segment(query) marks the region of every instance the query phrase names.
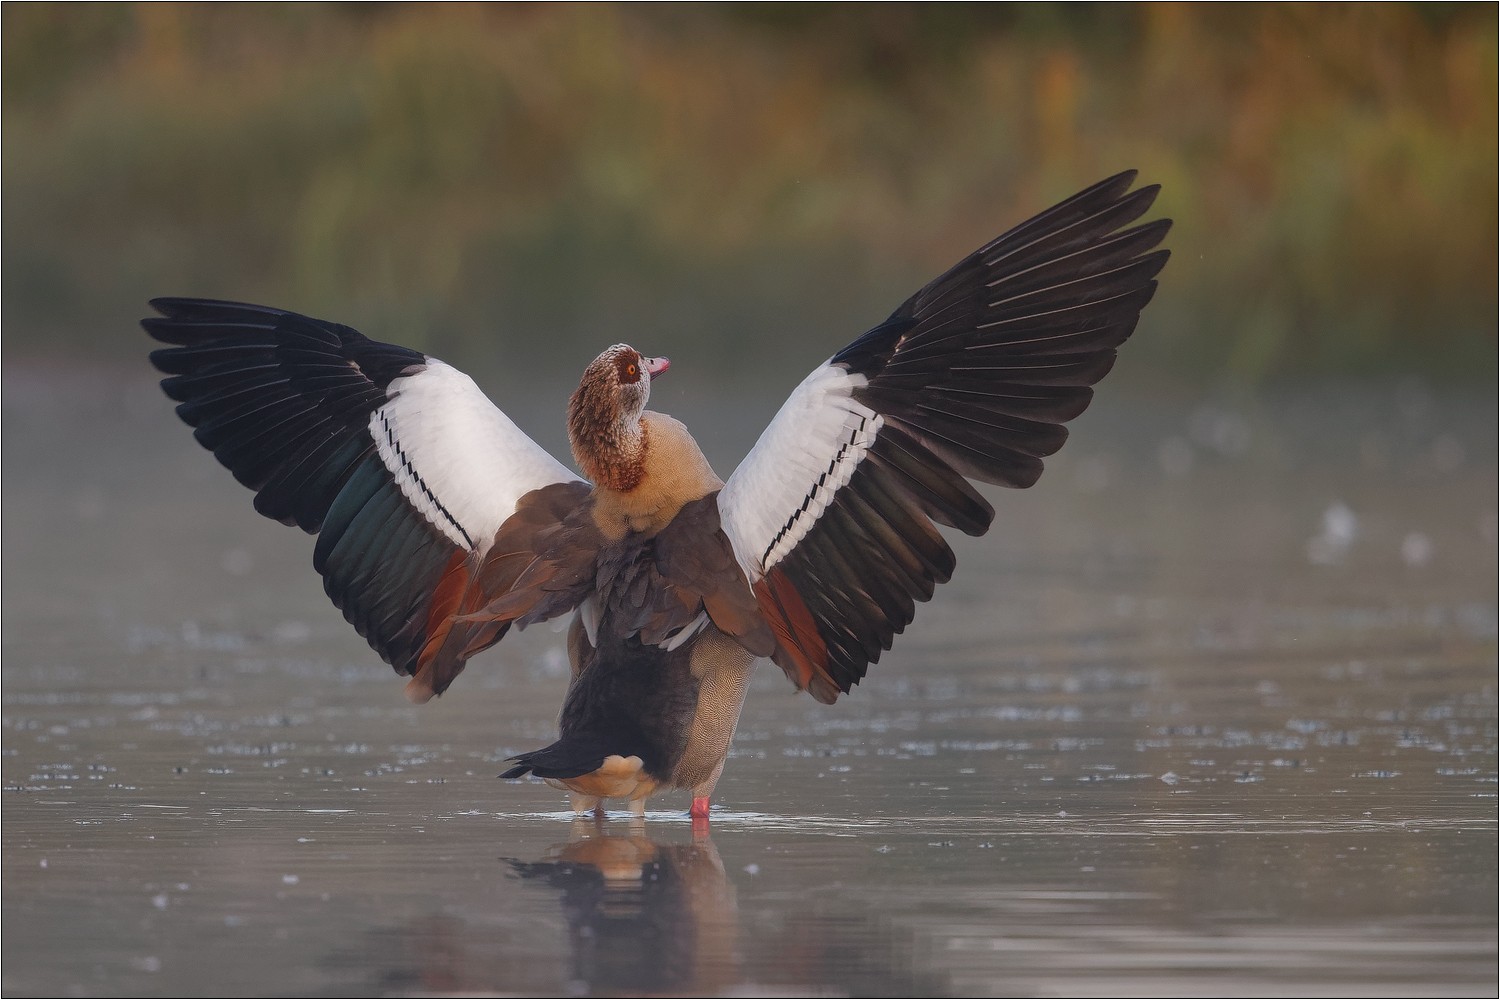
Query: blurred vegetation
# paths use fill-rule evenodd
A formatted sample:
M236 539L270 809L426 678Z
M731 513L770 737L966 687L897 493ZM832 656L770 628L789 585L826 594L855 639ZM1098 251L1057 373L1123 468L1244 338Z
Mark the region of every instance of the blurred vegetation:
M794 353L799 371L879 320L915 288L992 235L1086 184L1128 166L1164 187L1158 211L1174 217L1173 260L1132 352L1180 377L1257 380L1279 374L1409 371L1493 379L1496 365L1497 74L1495 5L950 5L807 6L55 5L3 6L3 320L7 353L139 354L135 321L151 294L193 294L263 301L337 319L458 361L547 350L576 363L625 335L666 353L688 342L732 377L751 356Z

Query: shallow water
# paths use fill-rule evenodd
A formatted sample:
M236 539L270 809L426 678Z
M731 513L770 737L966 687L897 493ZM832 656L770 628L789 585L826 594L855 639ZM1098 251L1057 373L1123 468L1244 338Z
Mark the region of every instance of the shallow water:
M189 440L145 374L10 365L4 387L3 989L8 994L803 993L873 995L1494 994L1496 987L1496 451L1492 400L1439 399L1417 384L1320 390L1230 405L1105 393L1035 490L992 494L1000 515L984 540L955 539L960 571L853 695L830 709L793 694L774 667L759 673L707 832L687 822L685 797L660 797L642 826L622 814L575 822L549 788L495 780L505 756L549 741L566 674L559 634L537 627L479 658L446 697L419 709L322 596L305 536L255 517L246 494ZM749 443L768 400L742 426L713 421L717 403L680 392L656 404L688 420L724 472ZM558 434L535 416L522 422L555 448ZM524 399L508 405L516 416L551 411Z

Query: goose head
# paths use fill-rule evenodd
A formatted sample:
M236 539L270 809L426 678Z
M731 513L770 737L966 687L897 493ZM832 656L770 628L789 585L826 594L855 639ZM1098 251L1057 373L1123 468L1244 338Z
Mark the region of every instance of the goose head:
M567 423L571 450L582 472L596 484L623 491L632 489L640 482L645 442L639 418L649 398L651 382L669 369L670 359L645 357L627 344L615 344L590 362L570 400Z

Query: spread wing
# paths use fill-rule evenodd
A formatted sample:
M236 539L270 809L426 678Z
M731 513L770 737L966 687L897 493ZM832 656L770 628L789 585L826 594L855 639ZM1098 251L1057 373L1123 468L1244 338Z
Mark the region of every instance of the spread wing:
M522 432L460 371L416 351L372 341L348 327L262 306L208 300L164 298L151 303L163 316L141 321L151 336L175 346L153 352L151 361L167 376L162 386L195 436L240 482L256 492L254 506L261 514L318 535L313 559L329 596L369 644L400 673L414 676L407 690L418 701L443 691L476 648L451 633L456 616L484 601L475 584L479 565L523 495L551 484L569 484L575 497L588 493L586 485Z
M1157 186L1131 190L1133 170L1101 182L996 238L916 293L888 318L813 371L788 399L720 493L721 522L779 644L774 659L798 685L829 704L858 681L914 617L914 606L952 576L956 558L933 522L979 536L988 529L995 512L969 481L1028 488L1067 438L1063 424L1083 412L1154 292L1169 251L1154 250L1170 228L1170 219L1131 226L1154 202Z

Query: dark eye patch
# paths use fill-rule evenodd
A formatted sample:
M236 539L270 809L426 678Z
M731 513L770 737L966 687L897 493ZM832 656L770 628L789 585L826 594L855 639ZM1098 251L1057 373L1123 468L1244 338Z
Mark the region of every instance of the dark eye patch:
M616 363L618 380L623 384L632 384L639 381L641 372L638 353L631 351L618 356Z

